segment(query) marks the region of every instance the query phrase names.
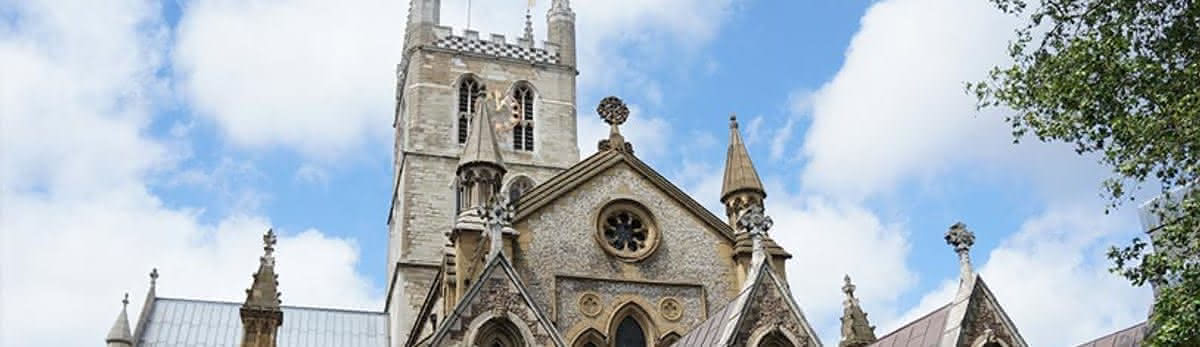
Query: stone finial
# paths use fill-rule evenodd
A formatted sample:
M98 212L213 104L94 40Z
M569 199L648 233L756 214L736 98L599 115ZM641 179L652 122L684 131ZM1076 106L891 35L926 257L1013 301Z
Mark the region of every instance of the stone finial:
M512 214L511 207L505 199L503 194L497 194L492 196L487 205L483 214L490 246L488 256L489 260L501 254L503 249L503 231L511 222Z
M551 11L570 11L570 7L569 0L552 0Z
M862 309L857 299L854 295L856 287L851 281L851 277L847 274L844 278L844 282L842 290L846 297L843 303L844 309L843 315L841 318L841 340L838 347L865 347L875 342L877 338L874 334L874 327L870 325L866 314Z
M149 275L150 279L150 285L152 291L156 286L156 282L159 275L157 268L152 268L152 270Z
M525 17L525 21L524 34L523 39L529 42L533 42L533 30L531 17L531 13L532 3L531 3L526 12Z
M129 347L133 346L133 338L130 329L127 312L127 307L129 303L129 296L126 292L122 301L122 309L118 316L105 340L107 347Z
M948 245L952 246L959 257L960 265L960 281L966 281L972 276L973 272L970 259L970 249L974 243L975 237L974 233L967 229L966 225L960 221L950 226L944 238Z
M631 153L633 152L632 145L626 142L620 133L619 128L629 117L630 112L627 106L620 98L614 96L610 96L601 100L597 108L597 112L604 121L610 125L610 134L608 139L601 140L598 147L600 151L609 150L625 151Z
M281 302L278 287L277 276L274 271L275 259L273 254L275 246L277 242L277 237L272 228L263 235L264 249L264 254L260 259L260 265L258 271L253 274L253 280L251 288L247 289L247 298L244 307L250 307L266 309L278 309Z
M842 288L843 293L847 296L847 301L854 299L854 291L856 290L856 286L852 282L850 277L847 273L844 277L844 284Z
M738 220L737 225L740 230L748 233L751 237L753 243L752 260L752 269L756 269L766 260L766 251L764 241L768 231L773 225L773 221L770 216L765 215L762 205L753 205L743 212ZM748 279L747 283L751 282Z

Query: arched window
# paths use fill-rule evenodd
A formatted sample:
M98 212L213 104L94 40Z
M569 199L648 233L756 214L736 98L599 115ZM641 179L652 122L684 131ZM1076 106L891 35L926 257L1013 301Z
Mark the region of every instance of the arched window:
M760 347L794 347L790 340L778 331L774 331L761 339L758 345Z
M476 101L474 96L480 91L482 86L480 82L471 76L465 76L460 81L458 94L457 123L457 140L460 145L466 142L468 135L471 117L477 108Z
M516 204L522 195L534 186L534 182L528 176L519 176L509 183L508 192L509 202Z
M475 337L473 346L494 347L522 347L526 346L518 329L515 325L506 319L497 318L489 321L480 328Z
M615 335L615 347L647 347L646 343L645 332L641 324L631 316L627 316L621 321L617 327Z
M514 87L513 94L514 99L518 104L518 119L513 128L513 150L534 151L534 132L533 127L534 119L533 115L534 109L534 93L532 88L527 82L520 82Z

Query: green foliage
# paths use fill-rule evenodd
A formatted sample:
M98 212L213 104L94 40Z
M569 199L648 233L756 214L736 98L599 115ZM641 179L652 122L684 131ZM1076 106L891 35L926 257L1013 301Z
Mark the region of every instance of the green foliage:
M1042 141L1058 141L1073 144L1077 153L1100 153L1102 162L1113 169L1113 175L1102 184L1109 202L1105 212L1135 198L1133 192L1149 182L1164 193L1196 183L1200 175L1200 7L1193 0L1046 0L1030 3L1020 0L991 0L1001 11L1028 19L1027 25L1017 30L1009 49L1012 65L993 69L987 80L967 86L978 99L980 108L998 107L1012 113L1005 118L1013 128L1014 142L1030 134ZM1112 270L1137 285L1154 284L1159 290L1151 319L1153 328L1147 346L1200 346L1200 192L1179 197L1180 203L1165 205L1157 211L1166 224L1151 233L1150 243L1157 252L1151 252L1146 242L1137 238L1124 247L1110 249L1109 256L1114 263Z

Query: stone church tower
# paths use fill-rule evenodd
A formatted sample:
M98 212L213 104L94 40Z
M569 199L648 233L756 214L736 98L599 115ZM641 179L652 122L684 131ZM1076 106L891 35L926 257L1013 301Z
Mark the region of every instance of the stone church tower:
M495 34L485 37L470 29L460 31L440 25L440 0L411 0L402 60L397 69L398 78L394 120L395 135L394 192L388 221L389 237L388 255L389 289L387 307L390 313L393 339L402 342L443 259L450 231L459 212L469 200L467 182L459 182L456 170L471 130L472 116L479 107L498 107L484 104L476 95L481 92L503 97L516 112L507 119L492 119L492 128L507 170L501 183L492 185L492 189L514 200L525 191L559 173L579 161L576 125L575 15L566 0L554 0L547 16L545 41L540 42L527 15L524 34L514 40Z

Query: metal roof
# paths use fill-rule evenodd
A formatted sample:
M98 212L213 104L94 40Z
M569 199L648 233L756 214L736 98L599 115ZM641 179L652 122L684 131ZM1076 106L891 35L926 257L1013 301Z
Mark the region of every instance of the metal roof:
M940 343L941 333L945 326L950 309L953 305L947 304L922 317L915 320L891 333L887 334L868 347L919 347L936 346Z
M1110 334L1080 345L1079 347L1111 347L1140 346L1146 335L1148 328L1145 321L1133 326Z
M239 315L240 303L161 298L156 298L143 330L139 332L139 347L239 346L243 330ZM377 312L283 306L283 323L278 332L277 341L280 347L337 346L355 347L360 346L388 347L386 312Z

